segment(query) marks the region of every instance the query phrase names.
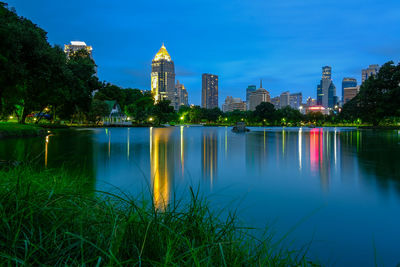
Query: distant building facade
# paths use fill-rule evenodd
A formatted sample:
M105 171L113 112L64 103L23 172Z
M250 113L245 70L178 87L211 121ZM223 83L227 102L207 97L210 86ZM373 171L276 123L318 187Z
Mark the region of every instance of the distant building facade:
M299 109L302 103L302 94L303 93L300 92L296 93L290 94L289 99L289 105L294 109Z
M180 105L181 106L188 106L188 93L184 85L179 82L179 80L178 79L175 88L175 93L177 98L176 103L177 103L177 107L174 109L179 110Z
M362 70L362 83L363 83L370 77L375 75L379 72L380 66L377 64L372 64L374 65L369 65L369 67L367 68Z
M342 84L342 100L344 104L344 89L346 88L350 88L357 87L357 80L355 78L345 77L344 79L343 77Z
M222 111L225 112L231 112L235 110L246 111L247 107L246 108L246 103L244 102L239 98L234 98L230 96L227 96L226 100L225 98L225 102L222 106Z
M280 108L283 108L290 105L290 95L289 91L288 91L281 93L280 98Z
M329 66L324 66L322 69L322 78L319 85L317 87L317 105L323 106L325 108L332 108L337 104L336 89L336 88L331 78L331 72L332 68Z
M317 105L317 103L316 99L314 99L310 97L308 97L306 103L306 107L309 107Z
M91 59L93 59L92 54L92 50L93 50L92 46L89 46L85 44L87 43L80 41L71 41L69 45L64 45L64 51L67 55L69 57L75 53L80 50L85 50L89 55Z
M204 73L203 75L202 73L202 106L203 108L212 109L218 107L218 77L217 75Z
M164 43L157 53L152 61L151 84L151 90L154 97L156 103L162 100L170 100L172 106L176 109L178 105L178 99L177 94L175 88L175 72L174 63L171 58L164 45Z
M249 105L250 95L251 93L257 90L256 85L249 85L246 90L246 99L247 109L249 109Z
M249 110L254 111L258 105L262 103L263 102L271 102L270 94L266 89L262 88L262 81L260 81L260 88L255 91L251 92L249 96Z
M276 96L276 97L271 98L271 103L274 105L275 109L279 109L280 107L280 96Z
M360 88L359 86L356 86L352 87L348 87L344 88L343 99L343 104L345 104L355 97L358 93Z

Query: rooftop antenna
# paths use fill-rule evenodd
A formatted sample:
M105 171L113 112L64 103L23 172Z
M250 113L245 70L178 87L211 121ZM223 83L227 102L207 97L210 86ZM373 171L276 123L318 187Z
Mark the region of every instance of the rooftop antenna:
M260 79L260 88L264 88L262 86L262 79Z

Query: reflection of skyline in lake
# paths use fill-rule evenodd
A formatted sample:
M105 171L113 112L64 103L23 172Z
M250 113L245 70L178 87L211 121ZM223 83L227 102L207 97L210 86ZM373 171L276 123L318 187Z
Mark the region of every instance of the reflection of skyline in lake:
M41 167L53 168L62 166L72 172L85 172L92 180L93 186L99 190L121 190L135 195L144 192L152 192L151 197L158 208L163 209L166 202L171 201L178 188L182 192L187 192L188 186L199 187L204 195L222 193L225 197L221 204L243 197L245 218L261 227L266 221L279 217L279 226L286 230L301 218L322 205L330 212L316 215L301 230L297 238L307 243L314 230L318 229L317 238L332 241L340 247L336 253L367 254L371 252L369 236L375 232L377 246L384 250L385 259L394 258L393 247L384 244L383 240L400 236L399 230L390 226L400 223L400 193L400 167L398 163L400 135L394 131L364 131L336 128L252 128L251 132L244 134L232 134L230 127L181 127L166 128L117 128L71 131L54 131L53 136L36 138L0 140L0 159L23 161L27 155ZM390 229L390 234L379 229ZM346 236L340 231L346 228ZM318 253L322 253L320 249L315 249Z

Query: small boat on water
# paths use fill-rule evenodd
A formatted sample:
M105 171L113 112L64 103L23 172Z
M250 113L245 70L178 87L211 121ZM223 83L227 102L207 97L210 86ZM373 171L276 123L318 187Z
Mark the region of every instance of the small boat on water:
M232 129L233 132L240 133L248 132L251 131L247 128L246 127L245 123L243 122L238 122Z

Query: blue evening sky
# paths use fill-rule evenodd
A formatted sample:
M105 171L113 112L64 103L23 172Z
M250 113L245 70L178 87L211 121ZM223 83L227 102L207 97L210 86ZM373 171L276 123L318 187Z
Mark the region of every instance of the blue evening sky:
M360 83L361 69L371 64L382 64L390 60L398 62L400 57L400 0L212 0L159 1L147 0L140 1L104 0L97 1L57 0L5 0L21 15L30 19L48 32L49 43L63 45L72 40L81 40L92 46L100 80L104 80L123 87L150 89L151 61L163 42L175 63L176 79L185 84L188 90L190 103L201 104L201 74L206 72L219 75L219 100L220 106L228 95L245 98L245 90L248 84L259 84L259 79L263 78L263 87L270 91L272 98L284 91L303 92L303 99L309 96L316 98L316 88L321 76L321 66L332 65L332 75L339 97L341 93L341 81L343 77L355 77Z

